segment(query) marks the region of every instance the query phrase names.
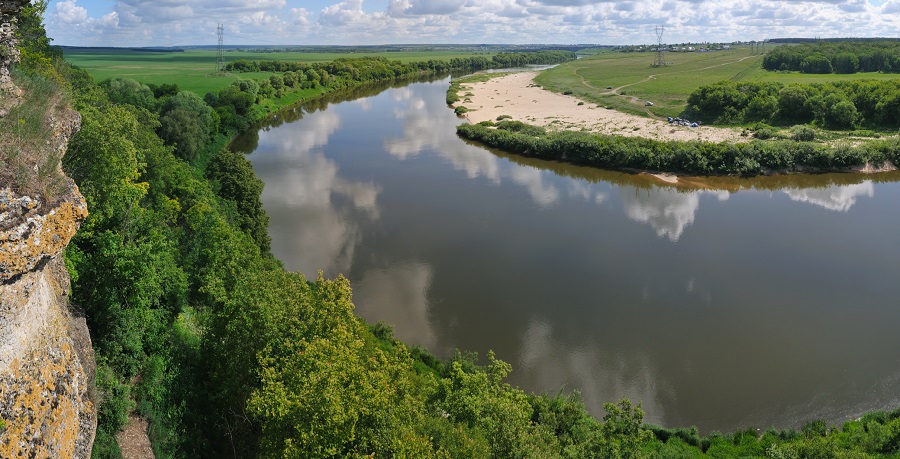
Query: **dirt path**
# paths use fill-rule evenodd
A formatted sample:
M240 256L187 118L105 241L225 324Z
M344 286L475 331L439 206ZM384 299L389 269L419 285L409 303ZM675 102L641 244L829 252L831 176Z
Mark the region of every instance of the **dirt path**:
M118 433L116 437L117 441L122 452L123 459L155 459L147 432L148 430L148 423L145 419L133 414L129 416L129 421L124 430Z

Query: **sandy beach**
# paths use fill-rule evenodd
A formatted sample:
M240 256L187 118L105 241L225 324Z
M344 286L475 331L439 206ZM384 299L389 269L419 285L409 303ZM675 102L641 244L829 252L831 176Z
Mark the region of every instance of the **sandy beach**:
M698 140L712 142L744 142L749 138L740 136L740 130L705 126L694 128L670 125L666 120L658 120L624 113L610 109L570 96L554 93L532 83L538 72L519 72L481 82L464 84L459 94L460 100L456 105L462 105L470 110L465 115L470 122L495 121L500 115L509 115L514 120L555 129L580 130L584 128L597 133L665 140Z

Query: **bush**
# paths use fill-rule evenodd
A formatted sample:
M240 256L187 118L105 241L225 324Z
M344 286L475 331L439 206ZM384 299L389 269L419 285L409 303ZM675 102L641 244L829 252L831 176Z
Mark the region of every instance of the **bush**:
M754 135L757 139L764 140L770 139L774 137L776 133L775 129L770 126L763 126L755 128Z
M460 115L467 113L469 111L467 107L463 106L459 106L454 109L455 114Z
M811 141L815 139L816 135L815 130L808 126L796 126L791 129L792 134L791 139L797 141Z
M825 422L821 420L816 420L808 423L803 426L802 431L805 437L810 438L817 437L825 437L827 433L827 426Z

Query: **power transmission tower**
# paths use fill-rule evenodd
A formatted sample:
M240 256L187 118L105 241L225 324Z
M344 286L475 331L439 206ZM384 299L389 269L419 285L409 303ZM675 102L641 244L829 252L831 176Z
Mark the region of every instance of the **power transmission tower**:
M218 39L217 60L216 69L216 73L220 73L225 71L224 44L224 28L223 24L218 24L217 29Z
M664 26L657 26L655 29L657 40L656 58L653 66L660 67L666 65L664 60L662 44L662 38L664 31Z

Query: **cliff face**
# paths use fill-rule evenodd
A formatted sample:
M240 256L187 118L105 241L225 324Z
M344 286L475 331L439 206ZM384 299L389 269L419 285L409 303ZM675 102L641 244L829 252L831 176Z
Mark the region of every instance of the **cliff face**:
M65 179L68 185L65 193L51 201L20 195L0 183L0 458L90 458L97 421L92 389L94 361L89 335L84 319L73 314L68 303L69 279L62 257L62 252L88 213L85 202L72 180ZM4 108L18 103L19 92L10 79L7 66L15 60L14 19L23 0L0 0L0 117L5 116ZM51 131L45 149L63 153L70 138L80 127L80 117L72 110L47 115Z
M0 418L4 423L0 437L0 458L41 457L54 458L89 457L97 422L91 388L94 377L94 358L84 318L75 317L68 305L69 279L61 254L87 214L86 205L76 186L71 181L68 192L54 204L46 207L40 201L27 197L19 197L9 190L0 190Z

